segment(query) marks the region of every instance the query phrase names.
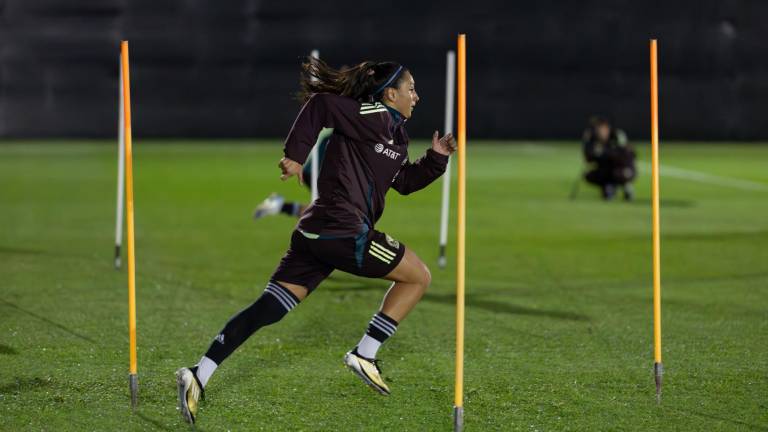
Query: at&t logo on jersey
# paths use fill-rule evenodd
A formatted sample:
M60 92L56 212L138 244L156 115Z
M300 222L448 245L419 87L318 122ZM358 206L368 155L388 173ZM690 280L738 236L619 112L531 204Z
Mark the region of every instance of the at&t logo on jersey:
M394 160L398 158L401 154L401 153L393 151L393 150L385 148L383 144L379 143L377 143L374 148L374 149L376 153L380 153Z

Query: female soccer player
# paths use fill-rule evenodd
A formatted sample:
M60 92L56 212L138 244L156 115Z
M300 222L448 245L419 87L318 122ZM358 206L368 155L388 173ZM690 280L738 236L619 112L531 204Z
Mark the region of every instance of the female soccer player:
M393 282L359 343L344 356L344 363L367 384L385 396L390 392L380 373L376 359L378 349L396 330L398 325L414 307L430 284L430 271L414 252L385 233L375 230L374 225L383 213L386 193L391 186L401 194L408 194L426 187L444 172L449 156L457 147L451 133L439 139L435 130L431 147L423 157L413 162L408 161L408 137L404 127L419 99L415 89L415 81L409 70L394 62L364 62L352 68L336 70L317 59L310 59L302 67L301 96L305 102L285 142L284 156L279 162L283 181L295 175L303 182L302 167L322 128L329 127L334 131L323 162L318 184L319 198L305 211L292 235L290 247L270 279L263 294L252 304L231 318L212 342L207 352L194 367L179 369L176 373L181 414L187 422L194 423L199 399L215 369L258 329L277 322L302 301L335 269L370 278L382 278Z

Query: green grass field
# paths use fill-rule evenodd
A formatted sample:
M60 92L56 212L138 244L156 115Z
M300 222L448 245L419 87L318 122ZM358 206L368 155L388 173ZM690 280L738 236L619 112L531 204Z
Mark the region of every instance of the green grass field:
M662 144L662 173L662 259L665 386L662 404L655 403L652 367L651 262L649 184L647 169L638 180L636 202L601 202L596 191L583 184L577 200L567 198L580 164L577 143L472 144L469 152L466 359L466 431L657 430L768 430L768 146L727 144L687 145ZM126 272L113 269L116 146L77 142L4 142L0 151L0 430L65 430L186 430L177 413L173 372L178 366L194 364L227 319L258 296L287 245L294 220L281 216L254 222L250 216L254 206L272 190L305 201L309 194L293 181L280 183L276 164L281 152L278 142L152 142L137 140L135 150L140 407L134 415L129 408ZM379 397L341 366L342 354L358 341L388 284L336 273L285 320L256 334L212 377L199 417L198 430L328 431L355 430L447 431L452 427L454 335L454 270L433 267L434 284L425 298L380 353L393 396ZM436 263L440 189L439 184L406 198L391 192L387 213L377 226L415 250L428 264ZM415 144L411 154L421 153L424 143ZM650 159L645 148L640 148L640 160Z

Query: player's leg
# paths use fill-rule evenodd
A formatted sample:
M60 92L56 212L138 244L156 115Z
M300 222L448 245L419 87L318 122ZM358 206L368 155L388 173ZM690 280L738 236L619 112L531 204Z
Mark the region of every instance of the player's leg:
M284 197L276 193L272 193L255 208L253 215L254 219L259 219L268 216L283 214L294 217L300 217L306 209L308 205L295 201L286 201ZM308 179L311 179L311 161L304 166L303 174L305 181L304 185L311 191L311 186Z
M411 249L405 248L403 257L394 269L388 274L384 278L393 282L385 295L380 307L369 323L365 333L354 351L358 354L369 359L375 359L378 351L382 344L395 333L399 324L418 303L429 286L431 281L430 271L426 265Z
M282 319L306 297L308 291L305 287L274 280L270 280L261 296L253 303L233 316L214 339L202 359L193 370L201 385L205 387L215 369L254 333L261 328L276 323Z
M623 196L626 201L630 201L634 199L634 189L632 183L636 176L636 169L633 163L632 164L628 164L617 166L614 172L615 183L621 186L623 190Z
M428 268L414 252L385 234L375 232L366 247L366 254L368 259L364 261L367 265L366 275L381 275L381 270L386 269L383 278L393 282L386 294L378 311L374 314L357 346L345 356L345 364L368 384L382 394L389 394L389 388L383 380L376 359L377 352L384 342L394 335L399 324L415 306L423 296L431 282L431 276Z
M306 296L307 290L303 287L271 280L260 297L253 303L230 318L223 328L214 339L205 353L197 364L190 368L181 368L176 372L179 395L179 408L184 419L190 423L194 423L197 409L197 404L208 381L218 367L227 358L254 333L261 328L278 322L289 312Z
M210 346L197 365L191 368L182 368L177 371L177 382L179 393L179 407L185 420L194 424L198 400L209 380L218 367L228 357L254 333L261 328L278 322L293 309L331 272L332 268L318 262L307 252L304 237L294 232L291 242L291 246L267 284L264 292L255 302L232 317L214 339Z
M429 269L425 263L410 249L406 248L403 258L395 269L384 278L394 282L384 297L381 307L381 311L398 321L402 321L415 306L419 301L428 288L431 282L431 274Z
M272 193L255 208L253 215L254 219L259 219L268 216L283 214L294 217L300 217L303 213L307 206L297 201L285 201L284 197L276 193Z
M287 201L279 194L273 193L262 202L255 210L253 216L255 220L267 216L279 214L283 214L294 217L301 217L309 205L296 201ZM326 149L330 140L330 134L332 132L322 132L321 135L325 134L318 145L318 163L322 165ZM303 166L303 177L305 180L304 185L311 191L312 165L316 161L310 160Z
M590 183L596 185L600 188L603 199L608 200L612 199L615 193L615 186L612 181L610 170L604 166L599 166L585 174L585 179Z

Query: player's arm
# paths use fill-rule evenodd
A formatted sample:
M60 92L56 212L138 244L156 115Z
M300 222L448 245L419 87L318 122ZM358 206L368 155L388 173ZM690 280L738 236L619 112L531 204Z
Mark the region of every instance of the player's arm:
M359 103L353 99L328 93L320 93L312 96L301 109L286 139L284 147L284 153L286 157L300 164L305 162L321 131L324 127L333 128L335 132L349 137L354 140L360 140Z
M444 173L450 156L457 149L454 137L450 133L439 139L437 130L433 136L432 147L427 150L426 154L414 162L406 161L397 174L393 181L392 187L401 194L406 195L422 189L427 186Z
M295 121L284 144L284 156L278 164L282 172L281 179L286 179L294 175L299 176L299 181L303 184L302 168L312 148L315 144L319 133L324 127L332 128L337 132L347 136L354 140L359 138L359 122L357 118L359 110L359 103L351 98L325 93L314 95L305 103Z

